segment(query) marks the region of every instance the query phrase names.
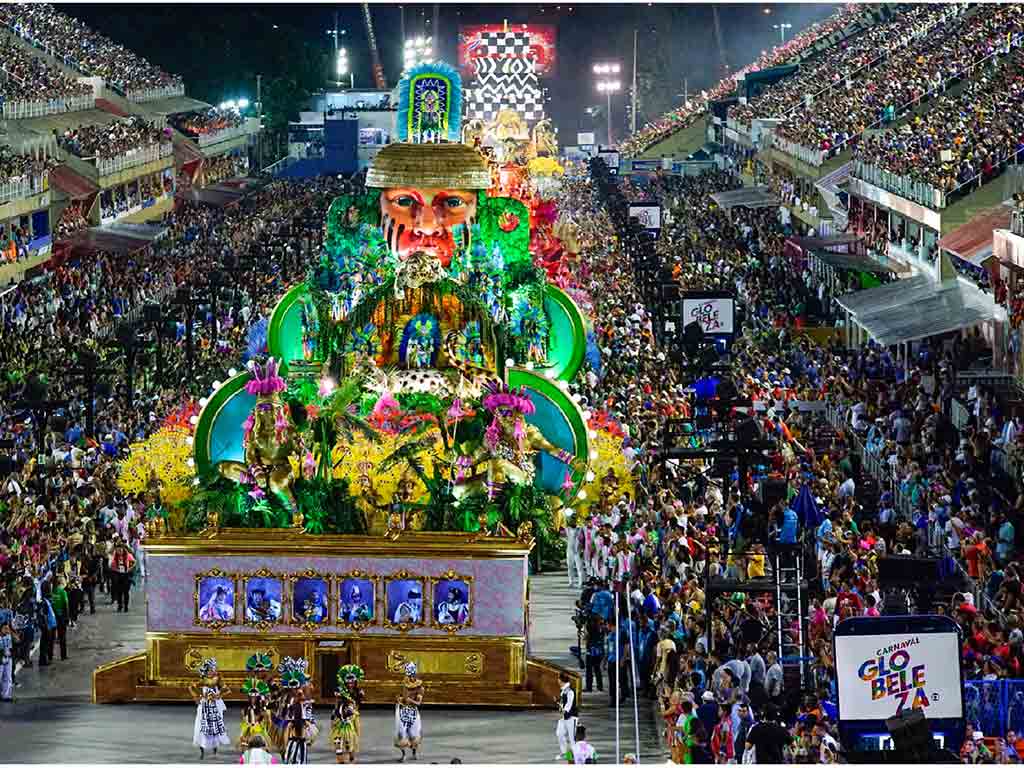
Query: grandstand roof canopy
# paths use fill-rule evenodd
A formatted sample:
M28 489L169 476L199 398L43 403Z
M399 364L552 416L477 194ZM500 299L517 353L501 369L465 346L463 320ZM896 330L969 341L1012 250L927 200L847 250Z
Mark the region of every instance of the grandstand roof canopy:
M815 258L828 265L840 269L846 269L877 274L888 274L893 271L891 267L885 266L868 256L852 253L835 252L816 248L813 252Z
M1009 229L1012 207L1007 205L999 205L982 212L964 224L945 235L938 242L939 247L976 266L980 266L993 252L993 230L998 229Z
M802 250L814 250L854 244L862 241L862 236L850 233L839 233L841 234L830 235L822 237L805 237L795 236L787 239Z
M177 96L168 98L146 102L140 105L144 109L156 114L169 115L184 113L212 108L210 104L185 96Z
M878 343L885 346L913 341L970 327L998 317L1002 312L991 297L966 280L958 279L939 282L920 274L904 280L838 297L838 303L852 315L853 321Z
M736 207L758 208L767 207L775 207L780 205L780 199L766 186L756 186L712 194L712 199L726 211Z

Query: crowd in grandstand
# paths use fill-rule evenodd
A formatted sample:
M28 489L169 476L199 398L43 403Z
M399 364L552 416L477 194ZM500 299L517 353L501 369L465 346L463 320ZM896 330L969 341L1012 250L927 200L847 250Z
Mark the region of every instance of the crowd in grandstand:
M828 314L822 283L784 256L784 239L775 209L719 211L707 195L735 185L725 173L696 178L661 179L637 195L646 201L654 191L672 210L659 242L662 264L688 290L733 290L746 313L745 331L733 350L733 376L741 395L769 403L829 399L840 414L829 422L808 412L771 408L759 417L765 433L779 441L759 478L787 479L790 496L765 513L737 498L736 478L720 488L683 468L657 462L665 418L692 415L695 404L688 377L656 343L652 306L647 306L613 237L622 230L603 212L615 199L596 193L585 177L568 180L565 200L585 232L578 287L593 299L595 330L601 351L601 376L589 373L578 392L603 425L612 422L627 435L626 451L638 479L636 496L596 510L568 530L584 573L591 579L582 599L582 655L589 687L602 684L602 670L628 694L635 661L640 693L652 693L665 720L667 742L676 763L711 752L715 762L742 762L744 749L754 744L759 763L775 750L746 732L754 721L786 724L787 762L835 762L836 683L830 636L837 621L849 616L879 616L884 610L945 613L961 624L966 675L974 679L1017 678L1024 670L1024 633L1018 516L1024 507L1017 470L1008 478L997 469L996 453L1024 453L1024 420L990 390L957 388L956 374L987 353L978 335L925 342L907 365L882 347L846 350L835 339L826 347L792 335L796 319ZM802 543L812 592L809 613L810 682L799 692L783 681L776 632L778 604L741 591L716 598L706 593L706 577L735 584L773 575L773 546ZM878 560L896 553L947 563L947 579L926 580L908 594L879 584ZM1011 739L981 746L968 738L963 757L972 760L990 748L1018 760L1013 723L973 723ZM609 582L628 580L632 586L615 646ZM950 421L954 396L966 404L973 417L958 431ZM812 517L795 514L797 493L806 486L816 503ZM882 476L868 472L866 456L881 458ZM784 622L785 645L795 644L797 627ZM707 620L710 599L719 599L714 627ZM625 558L614 545L627 542Z
M271 253L257 264L257 278L239 282L246 287L238 302L222 301L218 310L219 341L213 342L209 307L198 316L195 337L195 375L189 378L182 322L174 338L164 342L163 379L156 381L154 355L138 360L136 400L131 408L126 401L121 355L102 344L118 320L151 299L163 300L166 313L174 314L167 301L176 287L200 283L199 276L253 247L262 248L283 223L307 214L321 221L331 200L343 189L341 180L327 179L310 182L274 182L248 199L244 206L226 210L186 204L167 217L168 235L146 249L126 256L100 252L77 257L42 279L23 283L0 298L0 369L5 374L0 386L0 439L15 441L10 454L26 468L4 480L0 490L0 609L14 608L20 638L15 655L23 666L38 640L40 664L52 662L55 642L62 658L75 650L64 647L68 631L95 601L97 589L127 601L127 591L145 575L144 562L137 548L143 509L154 499L125 499L113 485L113 467L131 441L148 435L176 414L194 407L194 398L205 392L232 361L241 361L250 343L250 326L267 315L289 280L298 279L299 271L287 276ZM69 361L80 360L83 350L92 350L101 363L116 369L97 394L95 439L85 436L85 401L69 370ZM44 381L50 399L65 398L70 402L46 428L45 451L50 460L46 472L37 466L32 415L15 404L20 396L28 397ZM136 564L130 571L119 570L118 564L134 549Z
M5 75L0 85L0 97L7 101L51 101L57 99L90 95L93 91L91 85L81 83L44 62L40 57L31 55L14 42L12 35L5 35L0 44L0 67Z
M865 139L856 149L854 157L890 173L928 184L938 190L949 191L978 177L987 180L1001 162L1018 155L1024 148L1024 121L1021 117L1021 105L1024 98L1024 54L1018 50L982 78L968 83L960 93L940 96L928 111L900 127Z
M962 11L959 6L927 5L922 4L909 9L888 20L866 28L862 33L821 54L800 67L796 73L771 86L745 104L730 109L729 116L746 126L755 118L777 118L786 116L792 110L800 106L808 96L816 98L818 93L830 88L846 88L845 82L848 78L857 77L867 68L876 64L884 65L889 56L908 45L912 41L928 34L944 18Z
M245 119L237 110L211 107L210 109L173 115L169 119L175 128L193 137L202 135L211 134L244 125Z
M61 148L79 157L105 159L127 154L154 145L171 143L167 129L160 128L137 115L123 119L100 125L84 125L57 134L58 143Z
M620 144L620 151L628 157L636 156L666 137L693 124L695 120L706 114L708 102L728 96L734 91L737 78L748 72L753 72L783 64L801 55L821 40L848 25L864 12L855 4L846 4L828 19L801 31L788 41L765 52L754 62L743 69L724 78L716 85L654 121L646 124Z
M90 76L101 76L106 83L126 94L150 90L182 87L181 76L169 74L131 51L93 30L75 18L59 11L51 4L4 3L0 7L0 22L21 36L54 53L68 65Z
M940 91L959 78L984 73L971 71L974 66L998 53L1008 54L1013 42L1019 45L1024 26L1020 5L979 6L970 13L956 13L957 6L921 6L933 9L908 27L902 20L913 14L900 14L892 27L903 32L895 37L897 42L883 60L854 76L847 85L833 88L807 105L792 111L776 131L779 136L796 144L814 149L831 150L881 123L896 120L917 104L927 94ZM931 26L937 16L943 20Z
M34 175L38 175L55 167L57 161L51 158L39 158L29 154L14 153L9 146L0 145L0 185L8 183L16 183L24 180Z
M55 229L56 240L67 240L72 238L78 233L87 229L89 225L86 218L85 203L81 201L72 201L62 212Z

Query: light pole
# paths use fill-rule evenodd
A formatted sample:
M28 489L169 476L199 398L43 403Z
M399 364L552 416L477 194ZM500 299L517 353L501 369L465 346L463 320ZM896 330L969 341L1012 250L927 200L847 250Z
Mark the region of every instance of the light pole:
M354 74L349 68L349 64L347 56L347 50L341 47L337 53L337 73L339 85L344 77L348 74L349 80L349 88L354 89Z
M786 31L792 28L794 26L790 23L781 23L777 24L773 24L771 28L779 30L780 36L780 44L784 45L785 41Z
M597 91L606 95L607 129L609 146L613 145L611 106L611 94L621 92L621 82L618 78L620 71L620 64L614 63L598 63L593 66L593 73L599 77L596 83Z
M428 37L419 36L419 37L406 39L404 45L404 56L403 63L405 72L418 65L432 60L432 40Z

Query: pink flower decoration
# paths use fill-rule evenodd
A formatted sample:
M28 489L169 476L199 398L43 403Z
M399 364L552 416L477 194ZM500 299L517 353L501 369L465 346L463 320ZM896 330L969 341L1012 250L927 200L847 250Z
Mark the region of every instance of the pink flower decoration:
M447 415L449 419L457 421L465 417L466 413L462 406L461 399L455 398L447 412Z
M567 471L564 476L563 481L561 485L562 490L567 492L571 491L574 487L574 483L572 479L571 474Z
M258 486L249 491L248 495L257 501L262 500L265 496L265 492Z

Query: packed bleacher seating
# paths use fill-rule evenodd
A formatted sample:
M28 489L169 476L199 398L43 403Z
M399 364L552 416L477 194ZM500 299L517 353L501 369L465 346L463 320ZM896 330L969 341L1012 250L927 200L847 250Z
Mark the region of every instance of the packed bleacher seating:
M224 110L217 108L211 108L207 110L173 115L169 117L169 121L175 128L192 137L216 133L238 127L244 124L245 118L236 110Z
M110 573L106 561L117 535L139 555L143 516L151 498L124 499L113 484L117 461L124 456L129 443L161 428L165 422L195 412L194 396L209 390L212 381L223 376L228 360L242 360L251 341L250 326L263 323L286 286L303 275L300 265L287 274L273 251L253 265L257 278L242 281L244 295L236 302L223 302L218 313L219 341L213 342L209 315L198 317L195 335L195 377L188 377L183 325L172 340L164 343L164 378L157 380L153 355L138 359L135 404L128 406L123 382L123 358L98 342L112 333L118 318L137 315L144 301L166 299L179 287L193 283L200 291L203 277L215 263L262 243L298 214L324 218L328 204L347 184L335 178L317 181L275 182L251 196L243 207L220 209L186 204L168 216L169 236L129 256L99 252L77 257L40 280L25 282L0 297L0 439L15 441L10 454L23 468L0 483L0 595L6 596L2 608L13 610L18 636L14 647L15 677L24 674L37 647L43 667L58 660L45 657L55 634L46 624L46 601L62 575L71 605L63 617L71 654L76 653L75 622L91 621L97 592L110 594ZM84 436L84 401L67 364L85 350L93 350L102 364L116 368L98 403L96 439ZM50 396L67 398L70 404L46 430L45 445L36 449L30 416L14 404L35 382L46 380ZM35 460L44 451L51 469L40 472ZM146 574L143 559L132 576L139 585ZM127 513L122 523L115 519L115 507Z
M30 54L12 40L10 35L6 35L0 42L0 67L5 75L0 84L0 96L5 101L51 101L92 95L93 91L91 85L80 83L44 62L41 58Z
M8 146L0 145L0 186L7 184L15 184L28 181L31 177L40 175L56 166L59 162L53 158L38 158L32 155L15 153Z
M1019 45L1024 28L1024 16L1019 5L979 5L965 12L946 19L928 33L894 49L890 56L854 79L848 88L836 88L817 98L809 105L794 110L776 129L777 136L796 145L830 153L863 133L866 129L898 119L915 106L928 94L940 91L957 79L981 76L980 63L989 62L999 53L1009 53L1012 44Z
M902 126L868 138L858 144L854 155L855 159L890 174L923 183L945 194L977 178L983 182L993 175L1001 163L1020 154L1024 148L1024 52L1019 49L983 77L969 83L960 93L940 96L928 111ZM884 185L884 178L873 174L872 180Z
M68 240L89 227L86 217L85 205L84 201L73 201L63 210L55 228L56 240Z
M58 136L58 143L61 148L79 157L107 159L127 154L133 151L160 144L170 144L170 137L166 131L139 117L134 116L102 125L84 125L74 129L69 129Z
M610 176L595 162L591 178L567 176L561 207L581 223L583 248L570 292L593 310L600 361L574 389L595 411L591 426L623 433L627 464L636 476L636 494L598 506L566 528L578 545L569 549L571 581L577 562L586 581L574 620L581 629L580 658L589 689L608 672L611 707L617 694L649 696L666 726L664 733L673 762L743 762L744 749L755 743L758 763L767 761L760 739L735 737L758 722L770 722L787 730L789 752L767 762L836 762L836 670L831 646L834 627L844 618L907 612L948 614L961 626L964 677L992 685L1024 675L1020 536L1024 485L1018 464L1004 474L1005 456L1024 456L1024 421L1004 396L982 385L967 387L958 376L990 354L978 332L922 341L907 361L876 345L846 350L835 336L825 347L797 334L801 319L835 316L826 282L786 257L776 210L718 209L708 195L736 187L736 180L723 172L688 178L660 177L642 190ZM660 264L686 290L734 290L745 317L729 361L739 397L761 402L829 400L827 419L808 411L763 411L757 422L777 446L752 480L787 480L790 494L763 514L736 474L719 485L685 463L659 461L666 419L696 412L695 371L679 367L658 340L657 307L648 304L622 247L625 217L621 194L643 200L659 197L672 213L657 242ZM743 589L750 582L774 580L778 547L797 546L810 589L805 626L777 614L787 605ZM984 706L970 711L968 731L984 729L988 742L967 738L959 757L967 763L1016 749L1015 720L1004 711ZM880 561L896 554L936 573L913 587L895 587L880 573ZM778 647L795 648L801 633L807 640L809 676L799 688L782 670L800 658L779 658ZM801 487L815 500L808 517L796 513ZM967 420L953 426L954 399L967 404ZM624 541L636 561L613 556ZM610 617L616 599L621 599L621 625ZM840 291L859 290L859 283L842 281Z
M248 160L245 156L225 155L204 162L203 175L205 184L209 185L217 183L223 180L246 175L248 168Z
M726 97L735 90L735 79L746 73L765 69L783 64L799 56L825 37L848 26L852 21L865 13L864 9L854 4L845 4L829 18L798 33L782 45L776 46L745 68L723 79L705 93L692 97L688 104L683 104L654 121L645 125L620 144L620 150L626 157L634 157L668 136L691 125L700 117L706 114L708 102Z
M845 79L858 76L861 71L877 62L883 62L894 52L904 47L912 40L928 34L943 18L963 11L961 7L930 4L922 4L874 25L852 39L845 41L806 64L802 64L798 72L771 86L747 104L730 109L729 117L744 125L749 125L754 118L781 118L803 103L806 97L815 95L828 88L843 88Z
M180 76L169 74L133 52L91 29L75 18L59 11L51 4L4 3L0 7L0 22L21 36L60 59L67 65L87 75L102 77L106 83L130 98L135 95L183 88Z

